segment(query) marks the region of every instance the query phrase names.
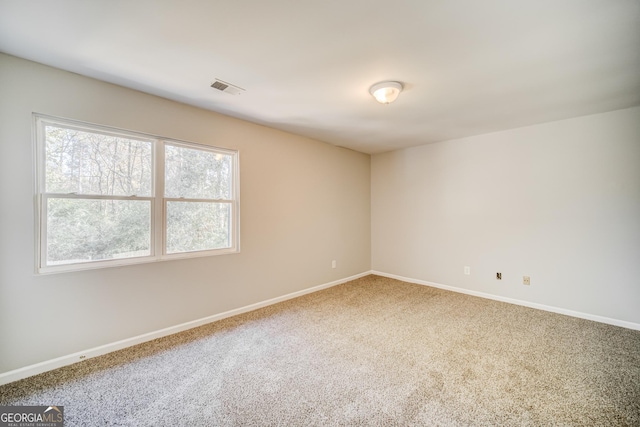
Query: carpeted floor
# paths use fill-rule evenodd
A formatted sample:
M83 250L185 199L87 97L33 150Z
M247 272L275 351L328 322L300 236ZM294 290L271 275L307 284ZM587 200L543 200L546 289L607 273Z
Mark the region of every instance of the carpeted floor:
M64 405L66 426L120 425L125 426L395 426L640 426L640 332L375 276L368 276L339 286L83 362L0 387L0 405Z

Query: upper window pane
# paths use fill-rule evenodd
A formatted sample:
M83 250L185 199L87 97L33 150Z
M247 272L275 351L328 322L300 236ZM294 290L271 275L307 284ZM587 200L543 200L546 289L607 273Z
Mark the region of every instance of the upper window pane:
M47 124L45 128L45 154L46 158L45 191L49 193L72 193L93 195L138 196L151 196L152 188L152 142L60 127Z
M231 199L232 169L232 156L207 150L203 150L166 144L165 149L165 197L174 198L209 199Z

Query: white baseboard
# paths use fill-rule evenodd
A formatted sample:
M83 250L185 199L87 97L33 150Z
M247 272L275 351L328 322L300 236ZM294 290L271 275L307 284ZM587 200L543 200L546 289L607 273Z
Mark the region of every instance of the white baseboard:
M571 310L557 307L510 298L467 289L430 282L377 271L371 269L370 273L376 275L396 279L406 282L428 286L479 297L513 304L541 310L570 316L594 321L635 330L640 330L640 324L581 312Z
M320 285L235 309L203 318L115 342L57 358L10 371L0 374L0 385L9 383L48 371L102 355L128 347L180 332L230 317L251 311L331 287L372 274L368 271L359 274Z

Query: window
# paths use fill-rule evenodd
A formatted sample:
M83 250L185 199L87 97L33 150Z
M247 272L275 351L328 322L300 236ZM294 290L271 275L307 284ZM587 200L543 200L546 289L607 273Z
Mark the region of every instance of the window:
M38 247L37 270L42 273L104 267L177 258L239 252L238 155L236 151L177 141L136 133L36 115L37 189Z

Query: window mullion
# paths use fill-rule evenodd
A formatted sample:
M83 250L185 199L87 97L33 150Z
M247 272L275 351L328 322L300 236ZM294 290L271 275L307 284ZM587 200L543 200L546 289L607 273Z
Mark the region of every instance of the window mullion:
M154 177L154 197L152 227L153 244L155 257L159 258L163 256L165 252L166 221L165 217L166 213L166 208L164 200L164 180L165 174L164 163L165 159L164 148L164 142L158 139L154 145L155 166Z

